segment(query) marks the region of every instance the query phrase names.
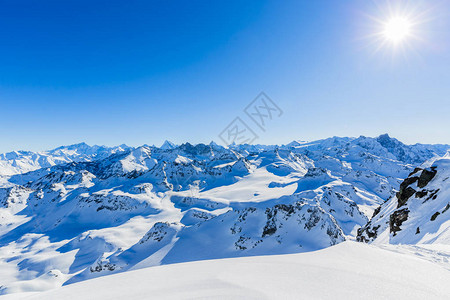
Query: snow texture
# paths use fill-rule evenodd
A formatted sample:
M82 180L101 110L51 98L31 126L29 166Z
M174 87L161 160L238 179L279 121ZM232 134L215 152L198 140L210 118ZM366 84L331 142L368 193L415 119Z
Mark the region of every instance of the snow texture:
M360 299L366 297L372 299L447 299L450 292L450 272L430 262L413 257L354 242L346 242L320 251L297 254L226 259L176 264L143 269L90 280L42 293L11 294L3 299L133 299L269 299Z

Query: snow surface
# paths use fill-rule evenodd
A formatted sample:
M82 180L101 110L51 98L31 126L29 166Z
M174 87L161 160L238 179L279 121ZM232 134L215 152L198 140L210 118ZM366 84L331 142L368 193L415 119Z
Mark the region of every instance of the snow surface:
M450 272L437 265L413 256L402 254L355 242L346 242L323 250L307 253L273 256L264 256L203 261L162 266L137 270L90 280L41 293L22 293L3 296L3 299L150 299L277 299L360 299L364 298L377 299L448 299L450 292Z

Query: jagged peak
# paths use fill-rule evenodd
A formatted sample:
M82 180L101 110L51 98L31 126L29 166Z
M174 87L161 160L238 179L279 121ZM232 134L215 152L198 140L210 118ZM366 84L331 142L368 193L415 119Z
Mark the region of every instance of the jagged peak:
M214 147L223 147L221 146L215 142L213 141L212 140L209 144L209 146Z
M379 139L391 139L390 135L387 133L385 133L380 135L376 138Z
M389 136L389 134L385 133L387 134L383 134L377 137L376 139L381 145L385 146L404 145L404 144L397 139Z
M176 144L168 140L165 140L163 144L161 145L160 149L166 150L170 150L176 148L177 146Z

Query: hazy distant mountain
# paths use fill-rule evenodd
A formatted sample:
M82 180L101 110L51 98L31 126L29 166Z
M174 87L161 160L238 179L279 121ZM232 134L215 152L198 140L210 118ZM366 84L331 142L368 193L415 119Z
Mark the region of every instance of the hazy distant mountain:
M16 151L3 154L0 154L0 175L11 175L29 172L39 169L72 162L89 161L106 158L112 154L127 150L129 147L125 145L121 145L116 147L94 146L90 146L84 143L67 146L63 146L52 150L40 152L22 151Z

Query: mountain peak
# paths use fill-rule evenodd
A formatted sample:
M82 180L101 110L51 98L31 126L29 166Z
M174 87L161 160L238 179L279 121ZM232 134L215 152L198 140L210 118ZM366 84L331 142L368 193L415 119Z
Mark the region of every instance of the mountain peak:
M398 141L397 139L390 137L390 135L386 133L384 134L383 134L377 137L376 140L380 142L387 142Z
M404 146L404 144L398 140L394 138L390 137L387 133L385 134L383 134L376 138L377 141L384 147L388 149L392 149L399 146Z
M80 149L84 149L92 147L90 146L84 142L82 142L80 143L74 144L63 146L58 147L53 150L53 151L65 149L71 150Z
M177 147L177 145L172 142L171 142L167 140L161 145L163 146L159 147L164 150L168 150L173 149Z
M380 139L391 139L391 138L388 133L384 133L386 134L382 134L377 138Z

